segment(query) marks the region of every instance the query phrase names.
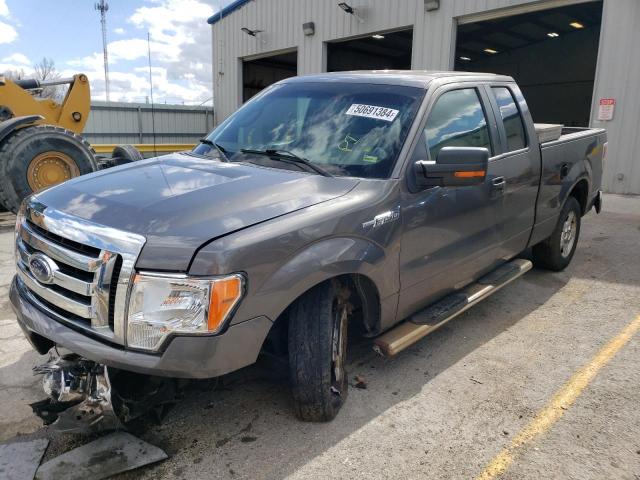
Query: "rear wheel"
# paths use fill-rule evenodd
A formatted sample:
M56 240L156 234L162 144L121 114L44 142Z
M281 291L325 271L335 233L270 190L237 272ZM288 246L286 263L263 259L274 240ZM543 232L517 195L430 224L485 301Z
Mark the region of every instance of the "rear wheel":
M145 159L143 156L133 145L119 145L113 149L112 154L112 158L118 160L117 163L118 165L126 163L129 163Z
M95 153L87 142L75 133L59 127L45 125L23 128L13 133L0 145L0 203L13 212L17 211L23 198L33 193L78 176L95 171L97 167Z
M333 420L346 399L348 391L347 374L345 370L347 345L348 310L346 301L336 284L324 283L312 289L294 303L290 309L289 328L289 365L294 407L297 417L305 421L321 422Z
M534 262L536 266L556 271L560 271L567 267L571 261L576 249L579 237L581 222L581 208L577 200L573 197L569 197L566 202L561 212L558 223L554 231L551 236L542 242L534 246L532 250Z

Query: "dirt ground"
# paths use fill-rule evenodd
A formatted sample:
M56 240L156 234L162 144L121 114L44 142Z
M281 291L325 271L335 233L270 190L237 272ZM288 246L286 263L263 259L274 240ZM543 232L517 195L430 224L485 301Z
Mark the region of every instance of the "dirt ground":
M591 212L584 218L580 242L572 265L565 272L532 271L393 359L379 358L366 342L357 345L350 354L350 377L363 376L367 389L350 388L348 401L336 420L327 424L302 424L292 416L286 383L265 378L256 366L224 379L212 390L213 383L198 383L159 425L151 425L134 433L167 451L170 460L126 474L121 478L225 478L229 479L320 478L427 478L452 479L477 477L515 437L517 446L509 451L510 462L501 479L640 479L640 332L620 347L608 362L601 362L593 380L577 387L569 380L582 367L596 359L599 351L640 315L640 197L606 196L602 215ZM43 428L27 405L44 397L39 378L32 375L31 368L44 360L23 339L8 302L8 285L13 274L13 225L9 215L0 219L0 442L18 436L51 438L47 459L88 440L78 436L60 436ZM536 436L519 445L520 432L531 424L568 381L576 396L575 403L563 406L561 414L538 425Z

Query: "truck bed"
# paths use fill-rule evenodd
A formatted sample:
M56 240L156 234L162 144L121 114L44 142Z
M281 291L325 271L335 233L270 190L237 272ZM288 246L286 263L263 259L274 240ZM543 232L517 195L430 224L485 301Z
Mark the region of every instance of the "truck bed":
M606 134L605 130L601 128L579 127L565 127L563 126L560 131L560 135L552 140L548 140L540 143L541 150L549 147L553 147L560 143L568 142L591 136L593 135ZM540 124L536 124L536 126Z
M586 182L585 187L585 209L589 209L601 185L603 161L606 139L606 130L599 128L571 127L563 127L560 135L557 139L540 144L541 160L542 168L539 195L536 211L536 223L532 236L532 244L547 238L551 233L556 223L560 208L569 192L580 181Z

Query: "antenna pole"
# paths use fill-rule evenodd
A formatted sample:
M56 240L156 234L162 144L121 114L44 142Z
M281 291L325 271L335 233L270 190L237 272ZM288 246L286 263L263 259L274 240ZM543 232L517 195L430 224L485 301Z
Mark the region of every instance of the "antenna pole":
M152 130L154 151L154 155L157 156L156 147L155 117L154 103L152 74L151 59L150 36L150 32L147 32L148 48L148 60L149 74L150 92L151 102L152 124Z
M100 12L102 33L103 49L104 65L105 83L106 101L110 101L110 94L109 75L108 62L107 39L106 16L106 12L110 9L108 4L105 0L101 0L95 4L95 10Z

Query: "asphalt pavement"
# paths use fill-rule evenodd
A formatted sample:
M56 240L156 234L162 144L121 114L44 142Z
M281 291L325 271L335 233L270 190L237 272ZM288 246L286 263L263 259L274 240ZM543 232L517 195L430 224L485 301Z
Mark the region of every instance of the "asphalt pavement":
M350 351L349 376L361 376L367 388L357 388L352 380L348 401L335 421L325 424L303 424L292 416L286 383L265 377L261 368L254 366L216 382L201 382L191 387L160 425L144 424L133 433L165 450L171 457L162 463L124 474L121 478L169 479L214 478L228 479L331 478L417 478L598 479L640 479L640 280L640 197L606 195L603 214L589 213L583 220L581 237L573 263L565 272L553 273L535 269L391 360L377 356L368 342L358 342ZM39 378L32 375L31 367L44 361L23 339L8 302L8 285L13 274L13 219L8 215L0 216L0 439L49 437L51 441L45 460L87 441L86 437L55 434L43 428L28 404L44 397Z

